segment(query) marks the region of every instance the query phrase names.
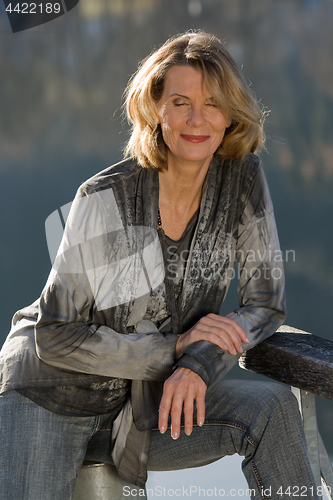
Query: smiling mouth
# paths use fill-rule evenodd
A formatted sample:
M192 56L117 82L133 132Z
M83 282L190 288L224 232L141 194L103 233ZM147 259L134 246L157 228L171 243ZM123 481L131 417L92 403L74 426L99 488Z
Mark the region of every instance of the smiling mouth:
M210 136L204 135L189 135L181 134L181 137L185 140L189 142L196 143L200 143L204 142L210 138Z

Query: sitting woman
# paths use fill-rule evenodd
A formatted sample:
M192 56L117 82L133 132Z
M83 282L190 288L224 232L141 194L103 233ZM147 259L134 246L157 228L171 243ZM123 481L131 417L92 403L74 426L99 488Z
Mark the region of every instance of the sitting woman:
M236 452L244 457L243 470L254 498L264 498L267 490L273 499L289 498L287 487L302 487L310 498L316 497L297 401L288 389L275 383L222 379L241 354L273 334L285 319L284 277L282 263L271 259L279 248L271 200L260 161L254 153L263 143L263 114L231 57L217 38L204 32L191 32L172 38L143 62L127 88L126 110L133 129L126 150L128 158L89 179L80 188L70 210L63 239L48 280L39 300L15 314L12 328L1 352L0 438L0 497L7 500L71 500L77 474L85 458L115 464L121 477L143 488L149 470L173 470L204 465ZM224 316L218 315L233 275L236 259L239 267L238 309Z

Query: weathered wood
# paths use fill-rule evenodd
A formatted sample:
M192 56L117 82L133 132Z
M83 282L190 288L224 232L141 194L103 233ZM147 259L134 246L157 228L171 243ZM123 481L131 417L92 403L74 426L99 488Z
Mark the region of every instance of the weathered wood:
M330 458L329 457L321 437L318 432L319 446L319 455L321 474L328 491L326 494L327 497L333 499L333 471Z
M243 354L239 361L241 367L255 372L323 397L333 400L333 341L322 338L284 325L272 336L254 348Z
M303 420L303 425L308 451L308 455L314 477L317 487L321 486L321 471L319 455L319 436L317 421L316 408L315 395L297 388L294 387L290 388L298 401L301 415Z

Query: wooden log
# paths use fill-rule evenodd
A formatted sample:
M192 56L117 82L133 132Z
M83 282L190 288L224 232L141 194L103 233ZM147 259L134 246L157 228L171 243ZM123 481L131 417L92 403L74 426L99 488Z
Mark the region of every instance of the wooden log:
M319 337L283 324L275 334L241 356L239 363L242 368L261 374L276 380L304 390L328 399L333 399L333 341Z

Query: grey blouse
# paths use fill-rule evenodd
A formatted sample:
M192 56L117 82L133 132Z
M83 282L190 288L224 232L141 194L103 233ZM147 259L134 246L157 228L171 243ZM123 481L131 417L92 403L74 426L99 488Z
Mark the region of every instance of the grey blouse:
M149 431L157 422L157 410L164 380L171 374L175 364L174 356L177 331L185 331L203 316L211 312L218 314L234 273L234 264L238 260L239 278L238 291L239 307L232 316L246 332L251 342L243 348L248 350L275 332L285 319L284 274L271 200L259 159L251 153L244 161L213 158L206 177L198 219L192 239L178 309L174 308L167 293L167 308L172 312L170 333L144 319L151 291L164 283L168 292L168 283L164 273L164 261L156 230L158 206L158 175L156 171L143 169L132 158L100 172L80 187L69 215L62 244L40 299L14 316L11 331L0 353L1 378L0 392L28 387L79 386L83 387L112 380L116 391L124 380L131 380L131 399L125 404L114 425L113 442L113 458L120 475L128 481L143 487L145 481L149 447ZM238 358L202 340L191 345L176 363L197 372L208 385L224 374L236 363Z

